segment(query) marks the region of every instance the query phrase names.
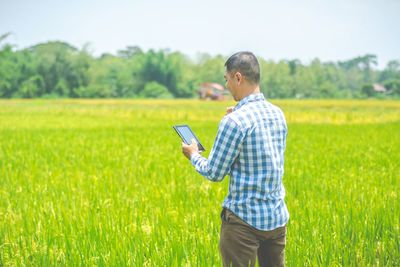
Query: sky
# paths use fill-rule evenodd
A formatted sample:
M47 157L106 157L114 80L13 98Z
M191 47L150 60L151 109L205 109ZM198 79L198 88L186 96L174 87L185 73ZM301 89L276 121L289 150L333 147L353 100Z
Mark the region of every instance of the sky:
M341 61L368 54L377 54L379 69L383 69L389 60L400 60L400 0L260 0L239 1L235 0L205 0L201 1L179 0L158 1L98 0L35 0L0 0L0 35L11 31L10 36L3 43L15 44L16 49L22 49L40 43L50 41L64 41L80 49L87 43L91 52L95 57L107 52L114 54L119 50L131 46L138 46L146 51L150 49L168 49L181 52L195 59L200 53L219 54L228 56L238 51L252 51L257 56L273 61L299 59L304 64L308 64L317 57L322 61Z

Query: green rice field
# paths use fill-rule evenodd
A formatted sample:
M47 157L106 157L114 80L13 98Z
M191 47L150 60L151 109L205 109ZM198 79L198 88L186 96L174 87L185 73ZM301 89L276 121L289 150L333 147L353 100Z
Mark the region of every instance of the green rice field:
M222 183L212 183L197 173L181 152L181 141L172 128L174 124L189 124L207 150L203 155L207 156L215 138L219 121L224 116L226 107L235 102L203 102L195 100L0 100L0 266L222 266L219 251L219 237L221 204L228 191L228 176ZM288 223L286 266L400 266L400 101L354 100L329 101L295 100L276 100L271 102L282 108L286 116L289 130L285 159L284 183L286 190L286 201L291 217Z

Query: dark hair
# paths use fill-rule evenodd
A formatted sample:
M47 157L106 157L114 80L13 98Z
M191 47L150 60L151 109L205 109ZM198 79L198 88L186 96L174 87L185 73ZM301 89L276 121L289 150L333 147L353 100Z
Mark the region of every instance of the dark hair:
M251 83L259 84L260 78L260 69L258 61L254 54L250 52L245 51L243 52L238 52L234 54L227 60L225 64L227 72L231 75L235 72L239 72Z

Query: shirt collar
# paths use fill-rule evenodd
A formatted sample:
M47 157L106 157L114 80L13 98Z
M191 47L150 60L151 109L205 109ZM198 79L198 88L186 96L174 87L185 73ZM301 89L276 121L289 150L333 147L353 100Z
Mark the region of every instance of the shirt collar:
M233 110L234 111L247 104L251 102L261 101L265 100L263 93L259 93L255 94L251 94L247 96L241 100L237 103Z

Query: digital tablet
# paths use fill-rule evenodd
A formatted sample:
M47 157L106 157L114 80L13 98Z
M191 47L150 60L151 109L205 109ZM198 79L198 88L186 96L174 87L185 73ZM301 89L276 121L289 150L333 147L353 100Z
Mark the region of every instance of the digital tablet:
M189 145L191 144L191 139L195 139L197 143L199 151L201 152L205 150L201 143L200 142L194 134L191 129L188 125L175 125L173 127L178 134L185 143Z

